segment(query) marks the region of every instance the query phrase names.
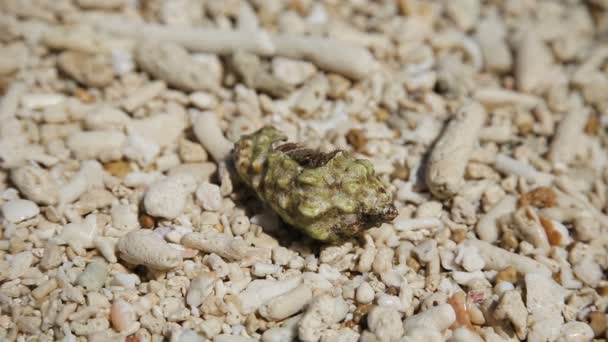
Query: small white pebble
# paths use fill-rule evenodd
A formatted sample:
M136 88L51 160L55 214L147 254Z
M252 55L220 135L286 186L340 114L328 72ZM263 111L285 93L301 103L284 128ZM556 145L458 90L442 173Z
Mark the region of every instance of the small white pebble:
M485 266L485 262L480 255L478 250L476 247L472 246L458 245L458 252L455 259L455 262L461 265L466 271L471 272L481 270Z
M364 282L357 288L356 293L356 301L362 304L367 304L372 302L375 296L375 292L371 286L368 282Z
M8 269L7 276L8 279L16 279L21 277L27 272L29 268L32 264L34 260L34 255L30 252L26 251L19 253L15 254L10 261L10 268Z
M78 280L78 284L90 291L96 291L100 290L103 286L107 276L107 264L104 260L100 258L96 258L89 263L83 272L79 275Z
M31 201L27 200L17 199L8 202L2 205L1 209L2 215L5 219L12 223L17 223L34 217L39 214L40 210L37 204Z
M114 72L118 75L123 75L128 73L135 69L135 65L132 54L126 51L118 49L113 49L111 53L112 61L112 65Z
M139 277L135 274L119 273L115 275L111 282L111 285L123 287L127 289L135 289L136 285L140 283Z
M277 57L272 60L272 71L274 76L286 83L293 85L299 85L312 76L316 71L316 67L312 64L308 62L300 61L281 57Z
M219 211L222 207L222 198L220 188L218 185L206 182L201 184L196 191L196 197L203 207L205 209L211 211Z
M190 102L196 107L203 110L210 109L214 109L217 105L218 102L214 96L208 93L199 91L197 92L193 92L189 97Z
M65 97L60 94L26 94L21 97L21 104L24 108L33 110L36 109L41 109L45 107L52 106L59 104L65 101Z
M267 263L255 263L252 267L252 271L251 269L252 274L258 277L264 277L271 274L278 272L280 270L280 266L278 265L271 264Z
M188 177L184 175L175 175L152 184L146 193L144 199L144 206L148 214L169 219L173 219L180 215L184 209L189 194L191 194L195 185L193 177Z
M400 311L404 308L399 297L391 295L383 294L378 297L377 302L378 306L389 308L392 308L396 310Z
M250 222L248 217L244 215L238 215L234 217L233 217L230 223L231 229L234 235L242 235L246 233L249 229L250 227Z
M501 295L506 292L514 289L514 285L512 283L505 281L501 281L497 283L494 288L496 294L500 296Z
M110 312L110 319L114 328L119 332L123 331L127 329L134 323L136 318L134 309L132 305L123 300L116 300L112 305Z
M121 258L126 261L138 265L144 265L157 270L166 270L177 267L182 261L182 256L180 251L170 246L157 234L151 231L142 229L132 231L120 239L117 246Z
M64 226L60 234L57 238L58 242L62 244L68 244L72 249L81 250L94 247L94 242L98 232L96 219L96 215L90 213L82 223L70 223Z
M203 342L204 340L203 338L194 331L189 329L186 329L181 332L178 342Z
M557 341L560 342L577 342L590 341L594 336L594 332L592 328L587 324L583 322L572 321L563 325L561 328L561 334Z

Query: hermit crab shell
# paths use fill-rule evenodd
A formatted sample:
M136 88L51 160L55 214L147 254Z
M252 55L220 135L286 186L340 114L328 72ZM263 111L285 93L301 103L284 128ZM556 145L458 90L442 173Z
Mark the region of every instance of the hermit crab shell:
M259 198L273 209L288 224L302 231L314 239L330 242L340 242L354 237L364 230L395 218L397 214L392 197L386 186L375 173L372 165L368 160L354 158L349 152L340 150L325 153L306 148L296 143L288 143L285 135L273 127L267 126L251 134L243 136L237 143L233 152L236 169L241 178L255 191Z

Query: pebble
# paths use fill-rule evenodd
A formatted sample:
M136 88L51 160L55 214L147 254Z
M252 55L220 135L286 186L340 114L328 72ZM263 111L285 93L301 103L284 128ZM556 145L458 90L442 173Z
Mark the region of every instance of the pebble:
M41 205L51 205L57 203L59 192L59 188L56 182L47 171L39 167L31 165L25 165L12 170L11 175L11 179L19 191L27 198Z
M194 92L189 95L189 99L192 104L196 107L203 110L209 109L213 109L217 106L218 102L214 96L208 93L198 91L200 92Z
M404 333L402 321L399 312L390 308L376 306L370 310L367 316L367 324L372 332L376 334L376 336L386 338L386 341L397 341Z
M116 248L117 238L111 237L101 237L95 239L94 243L97 250L107 261L111 263L115 263L118 261L116 257Z
M230 222L230 226L233 233L233 234L238 235L243 235L249 230L250 226L250 222L248 217L244 215L238 215L234 217L233 217Z
M189 329L184 329L181 333L179 338L179 342L203 342L204 340L203 338L194 331Z
M567 323L562 326L561 331L561 336L556 340L559 342L586 342L591 340L594 336L594 331L590 326L583 322L572 321Z
M89 291L96 291L100 290L103 286L105 282L107 275L107 263L103 259L97 258L89 263L81 274L78 278L78 284L82 286Z
M122 148L126 141L125 134L117 130L99 130L95 131L78 131L71 134L67 139L66 146L73 152L75 157L80 160L97 159L104 161L119 160L122 156Z
M144 206L148 215L169 219L173 219L180 215L183 211L187 201L187 197L193 192L195 184L192 177L178 176L169 177L154 183L150 186L144 197Z
M8 273L7 278L12 280L23 276L28 270L32 264L34 260L34 255L28 251L24 251L13 256L10 262L10 268L7 273Z
M293 85L297 85L301 84L317 72L316 68L312 63L280 57L277 57L272 60L272 71L274 76L285 83Z
M111 55L111 60L114 71L117 75L123 75L129 73L135 69L135 63L133 59L133 55L126 51L117 49L113 49Z
M120 253L120 257L127 262L137 265L142 265L159 270L167 270L178 266L182 261L182 256L180 251L170 246L157 234L148 230L136 230L129 233L120 239L118 243L117 248Z
M181 139L179 143L179 155L181 159L184 163L190 163L201 162L206 161L208 157L207 153L203 147L199 144L186 139Z
M200 202L204 209L211 211L218 211L222 209L222 199L220 187L218 185L206 182L201 184L196 191L196 199Z
M497 283L503 281L511 283L515 283L518 281L519 277L518 273L514 267L510 266L508 266L508 267L498 272L496 276L496 281Z
M170 169L168 173L169 176L184 175L194 178L197 183L208 181L212 174L216 172L217 168L216 163L206 162L200 163L184 163Z
M24 94L21 98L21 104L24 108L29 109L42 109L46 107L51 106L57 105L65 101L65 96L60 94Z
M85 127L90 130L119 129L123 129L132 119L121 109L108 105L103 105L88 113L85 117L84 120Z
M44 248L43 254L39 264L42 269L47 270L54 268L60 265L62 261L62 257L63 253L60 247L56 244L52 242L47 242Z
M70 179L68 183L63 185L59 191L59 203L71 203L78 199L79 197L89 189L96 187L103 187L103 173L102 166L97 161L91 160L81 162L81 169Z
M150 154L148 158L145 158L145 164L141 165L149 165L152 160L155 159L156 169L159 172L164 172L172 168L180 165L180 157L175 153L170 153L157 157ZM161 150L157 149L154 153L155 155ZM146 154L142 153L139 155L143 156ZM153 146L158 147L158 144Z
M70 245L70 247L77 249L94 248L94 241L98 233L96 218L96 215L91 214L85 218L84 222L80 223L72 223L66 224L57 239L62 243Z
M383 294L378 297L377 302L378 306L382 307L391 308L397 310L401 310L403 305L402 304L400 299L396 296L384 294Z
M17 223L34 217L39 214L40 210L37 204L28 200L18 199L16 200L12 200L2 205L1 209L2 215L5 219L12 223Z
M595 288L599 283L604 277L604 274L601 268L595 260L591 256L587 256L581 261L575 264L572 268L575 275L584 283Z
M514 285L510 282L506 281L498 281L497 279L497 283L494 288L496 294L500 295L506 292L514 289Z
M123 288L130 289L135 289L136 285L140 283L139 277L135 274L119 273L115 275L111 282L111 285L125 287Z
M104 87L110 84L114 77L114 71L109 61L104 59L103 55L92 55L87 53L71 51L66 51L59 56L57 63L59 69L83 85L91 87Z
M148 228L146 229L153 228L156 224L156 220L152 217L144 213L145 214L141 214L138 219L139 223L142 227L143 228Z
M263 277L276 273L280 271L280 267L281 266L272 264L264 263L258 263L254 264L251 270L252 274L258 277Z
M133 170L129 163L121 160L122 161L114 161L106 163L103 166L105 171L109 173L113 176L119 178L123 178L128 174L132 172Z
M588 316L590 321L589 325L592 329L593 330L596 337L599 337L603 335L606 331L607 326L608 322L607 323L606 313L605 313L601 311L591 311Z
M180 106L175 108L175 113L165 114L158 114L144 119L134 120L130 122L127 128L130 133L141 137L162 147L166 147L175 142L182 133L186 125L185 118L185 114Z
M120 332L125 330L131 326L135 321L135 312L133 308L130 304L123 300L115 300L111 307L110 314L110 318L112 325L116 331Z
M160 152L160 146L155 143L136 134L131 133L127 137L126 142L122 150L125 158L132 160L145 167L151 164L156 158ZM159 168L159 171L165 171L163 170ZM159 163L157 160L157 166Z
M129 230L138 228L139 226L138 218L137 214L129 205L121 204L113 204L110 210L110 213L113 227L120 229L125 229Z
M375 294L374 290L368 282L364 282L357 288L356 293L356 301L362 304L366 304L370 303L374 300Z
M198 307L203 301L206 297L212 293L214 285L217 281L217 277L216 273L203 272L201 275L191 281L189 286L188 291L186 298L186 304L192 307Z

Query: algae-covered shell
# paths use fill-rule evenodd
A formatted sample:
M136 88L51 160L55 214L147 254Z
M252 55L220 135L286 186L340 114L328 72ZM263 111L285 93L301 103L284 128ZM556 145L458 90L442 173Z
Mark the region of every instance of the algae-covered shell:
M393 204L392 195L376 174L370 161L354 158L349 152L339 150L327 153L312 150L295 143L286 143L287 137L272 126L266 126L251 134L243 136L237 143L233 152L237 171L241 178L257 193L258 197L276 211L285 222L301 230L315 239L331 242L340 242L355 236L364 230L386 221L394 219L397 213Z

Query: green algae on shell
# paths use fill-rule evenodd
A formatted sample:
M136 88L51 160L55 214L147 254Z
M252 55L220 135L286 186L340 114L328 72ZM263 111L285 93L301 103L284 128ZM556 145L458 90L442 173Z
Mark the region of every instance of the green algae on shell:
M330 242L340 242L356 236L362 231L395 218L397 214L391 194L375 172L371 163L367 160L354 158L349 152L339 150L327 153L306 148L299 144L286 142L287 138L283 133L271 126L266 126L251 134L245 135L236 143L233 153L236 168L239 175L256 193L260 199L268 205L288 224L299 229L314 239Z

